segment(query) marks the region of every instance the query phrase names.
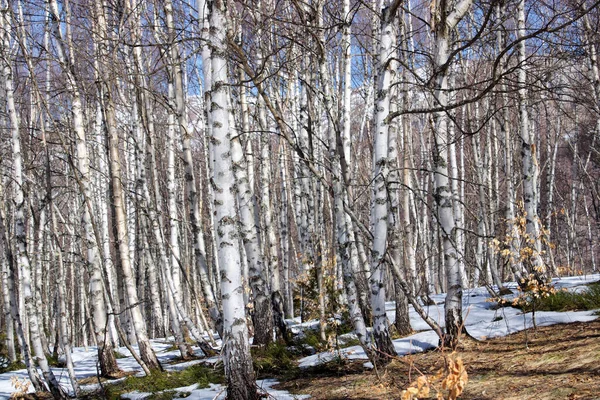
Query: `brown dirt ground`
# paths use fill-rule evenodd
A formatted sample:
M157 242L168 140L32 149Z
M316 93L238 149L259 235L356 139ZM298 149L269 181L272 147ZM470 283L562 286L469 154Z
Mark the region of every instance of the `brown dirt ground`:
M600 399L600 320L587 323L576 323L550 326L521 332L500 338L479 342L469 338L463 338L455 356L462 358L468 374L468 382L460 399L501 400L533 399L537 400L554 399ZM444 355L438 350L394 359L387 367L378 370L379 376L372 370L364 371L363 362L357 363L332 364L312 370L304 371L296 378L284 382L278 387L299 394L309 394L315 399L399 399L403 390L422 373L432 377L444 366ZM431 398L435 398L435 390L431 390Z

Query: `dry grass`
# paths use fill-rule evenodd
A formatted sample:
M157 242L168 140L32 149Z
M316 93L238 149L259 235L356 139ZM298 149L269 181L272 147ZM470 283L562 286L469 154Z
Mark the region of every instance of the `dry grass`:
M501 400L533 399L537 400L554 399L600 399L600 320L587 323L577 323L544 327L482 342L464 338L457 352L464 362L469 376L469 382L460 399ZM348 363L305 373L300 377L283 383L279 386L294 393L310 394L314 399L399 399L402 391L421 374L434 375L443 365L444 359L438 350L425 353L399 358L379 372L379 379L374 371L363 371L362 363Z
M120 371L117 375L113 376L110 380L104 377L100 377L100 381L103 383L107 382L111 382L112 380L134 375L138 373L138 371ZM90 376L90 377L79 379L78 382L80 385L84 385L97 384L98 382L98 377L96 376Z

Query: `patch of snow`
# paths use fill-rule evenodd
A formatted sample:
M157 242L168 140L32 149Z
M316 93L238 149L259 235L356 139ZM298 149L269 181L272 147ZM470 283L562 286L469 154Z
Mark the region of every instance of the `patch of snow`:
M502 336L532 327L532 313L523 314L520 310L509 307L494 309L493 304L487 300L490 296L485 288L464 289L463 304L465 326L470 335L480 340ZM411 326L417 333L408 337L394 340L394 346L399 355L423 351L436 347L438 343L438 337L410 306L409 310ZM173 343L167 339L151 340L152 345L160 362L169 370L180 370L198 363L214 364L220 361L220 357L194 360L179 364L168 364L180 355L178 350L169 350ZM73 348L74 368L77 380L97 376L97 349L93 345L86 348ZM592 321L597 318L593 311L580 311L578 312L536 312L535 318L537 326L545 326L563 323ZM305 357L299 361L300 367L314 366L341 357L345 359L368 359L361 346L352 346L338 351L326 352ZM583 276L559 278L553 280L554 285L560 289L565 288L571 291L585 290L585 284L600 281L600 274ZM225 395L224 386L212 384L210 388L202 389L195 387L189 390L182 388L174 390L191 392L190 400L223 399ZM0 399L9 398L15 391L11 384L11 376L22 380L29 380L26 369L0 374ZM429 296L437 304L425 307L430 317L443 326L444 322L443 306L445 294ZM143 375L139 366L125 347L116 349L127 357L116 360L123 371L133 371ZM256 382L276 399L286 400L306 398L306 396L295 396L273 389L274 381L269 379ZM319 321L308 321L300 324L298 319L286 320L292 331L298 334L307 329L318 329ZM68 391L73 393L65 368L52 368L60 384ZM386 309L389 319L393 321L395 317L395 303L387 302ZM506 285L516 293L505 297L510 298L517 294L515 282ZM149 394L133 393L130 398L140 399ZM97 383L81 387L88 391L98 387ZM350 340L353 335L341 335L340 341ZM201 350L194 346L195 355L202 356ZM369 368L369 363L365 363L365 367Z
M465 289L463 293L463 315L465 327L468 333L476 339L481 340L504 336L533 327L532 313L523 314L521 310L511 307L506 307L495 309L495 303L489 301L490 295L485 287ZM420 333L392 341L399 356L410 354L437 347L438 343L438 337L435 333L416 312L411 304L409 311L411 327ZM597 319L596 311L550 312L535 312L536 326L547 326L557 324L576 322L587 322ZM361 346L354 346L337 351L323 352L300 359L298 365L303 368L313 367L334 360L337 356L349 360L356 359L368 359ZM585 285L594 282L600 281L600 274L582 276L558 278L553 279L552 284L558 289L567 289L575 292L585 290ZM424 307L428 315L442 327L445 327L444 314L445 293L429 296L436 304ZM390 321L395 321L395 302L386 302L386 312ZM504 285L515 293L503 297L509 299L513 298L518 294L516 282L510 282ZM312 326L310 322L305 322L302 326Z
M180 355L178 350L169 350L173 345L168 339L151 340L152 346L156 353L157 357L165 369L171 371L178 371L199 363L214 365L222 359L218 356L205 359L197 359L177 364L168 364ZM73 356L75 373L78 380L97 376L97 349L94 345L86 348L77 347L73 349ZM173 389L171 391L191 393L187 398L193 400L225 399L225 386L213 384L208 388L200 389L196 383L195 385ZM24 369L0 374L0 399L8 399L15 390L11 384L11 377L15 376L22 381L25 380L29 381L27 371ZM287 392L278 390L273 388L278 382L272 379L258 380L257 385L263 391L268 393L273 398L281 400L292 400L309 398L305 395L292 395ZM126 357L117 359L119 367L124 371L135 371L140 376L144 375L136 361L125 347L115 349ZM63 388L73 394L68 375L65 368L52 368L59 382ZM138 400L148 397L152 393L132 392L121 396L125 399ZM98 383L80 386L83 391L92 391L98 388ZM193 345L194 353L198 356L202 356L202 351ZM111 380L109 384L121 381L126 378ZM29 387L29 392L34 392L33 388ZM137 345L132 347L138 352Z
M197 383L195 385L173 389L168 391L173 391L181 393L186 393L186 399L191 400L224 400L226 395L226 390L225 386L214 384L210 384L209 388L197 388ZM308 395L293 395L285 391L278 390L272 387L278 383L278 381L271 379L266 379L264 380L259 380L256 382L261 391L268 394L272 398L279 400L298 400L310 398ZM121 396L122 399L139 400L145 399L151 395L150 393L131 392Z
M411 353L420 352L436 347L438 343L438 337L432 330L421 332L401 339L397 339L393 341L396 352L400 355L411 354ZM302 358L299 362L299 367L304 368L313 367L333 360L337 358L341 358L349 360L369 359L361 346L358 345L345 348L338 351L323 352L310 356Z

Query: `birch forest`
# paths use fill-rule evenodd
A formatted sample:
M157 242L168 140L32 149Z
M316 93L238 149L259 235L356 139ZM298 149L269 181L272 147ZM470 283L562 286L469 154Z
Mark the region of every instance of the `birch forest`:
M600 0L0 0L0 321L3 361L24 363L33 389L60 400L81 394L71 355L75 347L97 348L97 377L112 379L122 375L114 350L126 346L146 376L164 368L151 344L155 338L171 338L182 360L194 358L193 345L207 357L221 356L228 400L260 398L251 349L295 340L289 323L315 321L317 339L327 343L333 326L347 323L375 368L385 366L397 355L392 339L410 334L409 307L439 336L439 346L455 349L464 337L464 290L482 286L491 298L545 286L553 277L594 274L600 255ZM72 391L60 384L47 359L53 354L63 356ZM446 293L439 319L427 310L439 293ZM395 318L386 311L386 301L395 303Z

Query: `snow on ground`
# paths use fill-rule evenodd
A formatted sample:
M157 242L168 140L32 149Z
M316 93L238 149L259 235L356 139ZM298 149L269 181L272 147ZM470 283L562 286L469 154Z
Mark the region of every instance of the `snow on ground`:
M224 386L215 384L210 384L210 388L198 389L196 385L174 389L172 390L185 395L185 398L191 400L224 400L226 395L225 388ZM267 392L271 398L279 400L297 400L310 398L308 395L293 395L285 391L278 390L273 388L278 382L272 379L267 379L263 380L258 380L257 385L262 392ZM134 392L122 396L123 399L140 400L145 398L151 394L149 393L144 393Z
M169 350L173 344L164 338L151 341L153 347L159 360L165 369L173 371L184 369L198 363L216 364L220 357L213 357L206 359L199 359L177 364L168 364L180 355L178 350ZM97 349L94 345L87 348L78 347L73 349L73 357L75 373L78 380L97 376ZM194 400L225 399L225 387L221 385L213 385L205 389L200 389L194 385L189 387L172 389L173 391L192 393L186 398ZM0 399L8 399L15 390L11 383L11 377L16 377L21 381L25 380L29 381L27 371L24 369L0 374ZM271 387L278 382L267 379L257 381L257 385L274 398L284 400L304 399L308 396L294 396L284 391L280 391ZM126 357L117 359L120 368L124 371L138 371L138 375L143 376L141 369L126 347L121 347L116 350ZM64 388L72 393L72 390L66 368L52 368L52 369L60 383ZM147 397L150 393L130 393L126 398L138 400ZM91 391L97 388L97 384L81 385L83 391ZM194 346L195 355L201 356L203 352ZM132 347L138 352L137 345ZM34 392L31 386L29 391Z
M523 315L520 310L510 307L506 307L494 310L493 303L488 301L489 294L485 288L466 289L463 294L463 302L465 326L470 335L479 340L502 336L532 327L532 317L530 313ZM411 327L419 333L393 341L396 351L401 355L424 351L436 347L438 343L438 337L410 306ZM597 318L593 310L579 312L537 312L535 317L537 326L544 326L563 323L592 321ZM76 377L80 379L97 376L97 356L95 347L91 346L87 348L74 348L73 353ZM325 352L305 357L299 361L300 367L311 367L341 357L348 359L368 359L360 346L353 346L334 352ZM165 339L151 341L161 363L169 370L180 370L200 362L215 364L219 357L191 361L186 363L167 365L178 356L178 350L169 350L172 342ZM191 393L187 398L194 400L225 399L225 386L213 385L205 389L199 389L194 385L189 387L173 389L178 392ZM573 291L582 290L584 284L600 280L600 274L554 279L553 282L557 288L566 288ZM15 390L11 384L11 377L16 377L22 381L29 378L25 369L0 374L0 399L7 399ZM273 398L282 400L303 399L309 396L293 396L286 392L276 390L271 387L277 383L273 379L256 381L258 385L270 394ZM436 304L425 308L430 316L440 324L444 326L443 307L445 294L430 296ZM116 360L123 371L142 371L126 348L122 347L117 350L126 357ZM318 329L318 321L311 321L300 324L298 320L286 320L295 333L308 329ZM62 368L52 368L63 387L71 389L66 369ZM392 322L395 317L395 304L391 302L386 304L387 315ZM126 397L133 400L141 399L149 394L131 393ZM81 389L90 390L96 385L86 385ZM199 349L195 349L196 355L203 355ZM517 287L515 283L507 285L513 289Z
M486 289L481 287L463 290L463 317L467 332L476 339L483 340L490 338L505 336L533 326L531 313L524 314L518 309L511 307L505 307L493 310L495 303L488 301L490 295ZM414 310L410 305L409 310L411 326L417 333L407 337L394 340L394 346L399 356L427 350L436 347L438 343L438 337ZM574 322L588 322L598 318L594 311L560 312L543 312L537 311L535 315L536 326L544 326ZM336 351L323 352L302 358L298 363L301 368L312 367L332 360L338 357L349 359L368 359L361 346L353 346ZM585 284L600 280L600 274L583 276L559 278L553 279L553 283L557 289L565 288L571 291L583 290ZM425 307L430 317L444 327L444 308L445 293L431 296L436 305ZM386 311L391 322L395 320L395 302L387 302ZM516 283L510 283L506 285L516 293ZM310 322L303 325L312 327Z

